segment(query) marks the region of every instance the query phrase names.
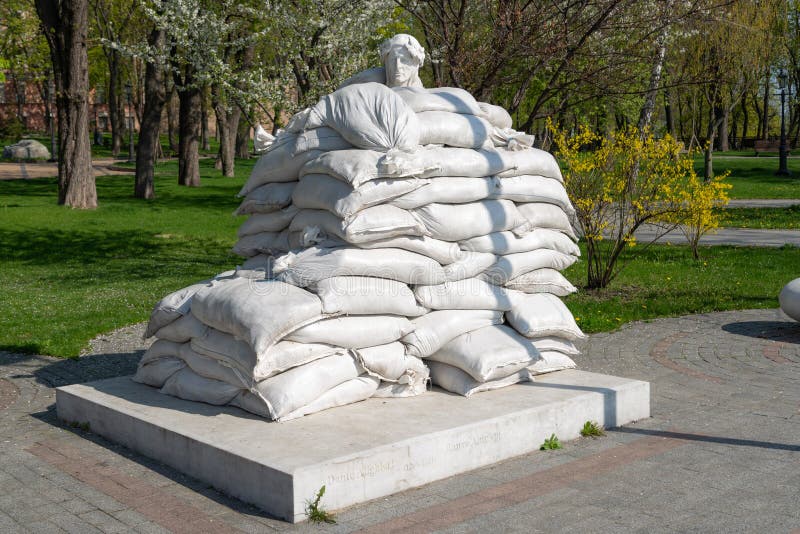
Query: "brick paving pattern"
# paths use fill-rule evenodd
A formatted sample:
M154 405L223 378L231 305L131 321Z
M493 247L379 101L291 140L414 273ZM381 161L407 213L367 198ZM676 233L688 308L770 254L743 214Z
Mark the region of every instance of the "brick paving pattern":
M256 509L221 494L203 484L106 441L87 430L62 426L55 417L53 387L132 373L141 352L85 356L77 361L0 353L0 532L317 532L612 532L800 532L800 324L789 320L776 309L707 314L630 324L615 332L593 335L585 342L578 363L583 369L651 381L653 418L609 432L605 437L567 442L562 450L533 453L338 512L336 525L290 524L272 519Z

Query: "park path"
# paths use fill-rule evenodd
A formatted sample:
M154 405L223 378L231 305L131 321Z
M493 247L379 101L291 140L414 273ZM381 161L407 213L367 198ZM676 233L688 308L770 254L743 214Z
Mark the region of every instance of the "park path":
M773 309L713 313L627 324L615 332L590 335L576 360L582 369L651 381L652 418L609 432L605 438L568 441L562 450L532 453L338 512L336 525L286 524L167 467L126 450L86 431L64 427L54 413L54 387L132 373L143 349L141 324L96 339L94 352L74 361L0 352L0 532L376 532L743 532L798 532L800 520L800 325Z
M53 177L58 175L58 164L55 162L36 162L32 163L20 162L0 162L0 180L14 180ZM119 160L111 158L102 158L100 159L93 159L92 164L95 177L111 175L124 175L134 173L133 169L122 169L115 166L125 160Z

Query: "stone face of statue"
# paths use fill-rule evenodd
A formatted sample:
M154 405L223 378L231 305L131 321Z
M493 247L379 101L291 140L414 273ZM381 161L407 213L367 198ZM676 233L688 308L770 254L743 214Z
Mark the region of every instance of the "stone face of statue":
M424 61L425 50L414 37L406 34L398 34L383 42L380 47L380 54L386 73L386 85L390 87L423 87L418 72Z

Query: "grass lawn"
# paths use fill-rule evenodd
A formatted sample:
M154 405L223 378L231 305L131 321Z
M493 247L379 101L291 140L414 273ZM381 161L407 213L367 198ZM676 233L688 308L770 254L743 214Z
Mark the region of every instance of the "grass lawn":
M789 169L794 175L790 177L773 175L778 168L779 161L777 157L762 156L758 157L747 157L734 157L726 156L727 152L713 155L713 164L715 173L720 174L728 169L732 172L727 181L733 186L729 193L730 198L800 198L800 158L791 158L787 160ZM695 159L695 167L698 173L702 173L703 167L702 155Z
M800 205L783 208L734 208L718 210L720 217L720 226L725 227L769 229L800 229Z
M146 319L154 303L169 292L235 266L241 260L228 252L243 219L230 216L239 201L234 197L256 160L237 161L237 179L224 179L213 168L213 159L201 160L202 188L187 188L176 186L177 163L171 162L158 165L155 201L133 200L131 176L104 177L96 181L100 207L93 211L79 211L55 206L56 188L55 179L0 182L0 248L5 253L0 265L0 303L6 311L0 319L0 349L63 356L76 356L95 335ZM776 307L779 289L796 276L800 258L800 248L760 249L725 247L703 248L703 260L695 263L687 247L655 246L646 250L637 247L626 252L626 258L634 258L609 289L598 292L583 291L566 299L572 311L587 332L611 330L628 321L689 313L742 308ZM585 264L580 262L567 271L567 276L579 287L585 280Z
M587 333L612 330L627 322L694 313L740 309L769 308L778 307L777 295L785 284L798 276L800 261L800 247L764 248L729 247L725 246L701 247L701 261L693 260L688 246L651 246L647 249L635 248L626 251L622 261L633 258L607 289L598 291L581 290L565 300L574 315L579 318L578 323ZM586 282L585 263L578 262L566 271L565 275L578 287Z
M73 357L97 334L146 319L154 303L169 292L233 267L239 259L228 252L235 240L235 232L242 219L230 215L238 203L235 196L256 160L237 161L237 178L225 179L213 167L213 159L201 160L202 188L177 187L177 163L159 164L156 180L156 200L144 201L132 198L133 178L129 176L105 177L97 180L99 208L93 211L80 211L56 206L56 183L54 179L0 182L0 248L3 252L0 271L0 303L6 312L0 318L0 349Z

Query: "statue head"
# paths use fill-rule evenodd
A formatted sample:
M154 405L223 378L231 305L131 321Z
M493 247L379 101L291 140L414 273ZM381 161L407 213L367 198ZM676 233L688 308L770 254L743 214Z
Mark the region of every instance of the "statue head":
M386 85L390 87L404 86L409 87L422 87L422 82L417 74L425 59L425 50L413 36L406 34L398 34L382 42L379 49L381 59L386 72Z

